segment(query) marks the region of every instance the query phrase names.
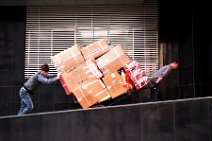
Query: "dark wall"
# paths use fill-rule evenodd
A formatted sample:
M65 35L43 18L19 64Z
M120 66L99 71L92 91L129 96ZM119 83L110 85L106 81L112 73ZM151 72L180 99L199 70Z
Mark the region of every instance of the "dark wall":
M0 7L0 79L1 77L0 86L0 116L7 115L12 115L17 114L20 107L19 91L25 81L24 76L24 59L25 55L24 51L25 47L25 37L26 11L26 7L19 7L15 6L15 7L9 6L11 7ZM79 104L75 104L71 96L66 96L65 92L59 83L49 86L45 86L40 89L32 98L34 104L34 108L33 112L37 112L59 110L63 109L80 108Z
M17 100L16 95L18 95L18 90L21 84L23 83L24 79L23 73L24 69L24 59L25 27L25 11L26 13L25 7L1 7L0 10L0 79L1 77L0 86L0 93L1 97L0 104L0 111L1 109L0 115L6 115L10 114L14 110L12 105L19 105L19 102Z
M163 58L164 64L168 64L172 59L180 59L181 63L180 65L180 69L171 74L162 82L161 87L161 91L160 95L162 100L182 98L193 97L193 90L192 86L193 80L193 48L191 44L192 30L191 26L192 24L192 5L188 2L183 2L183 4L179 1L159 0L159 6L158 4L159 14L159 42L165 46L164 51L164 56Z
M210 5L209 7L209 2L205 2L200 4L196 2L196 5L194 13L196 15L194 18L194 24L195 22L194 29L194 40L195 52L194 54L195 58L194 63L195 61L195 73L196 79L195 77L196 87L196 96L199 96L212 95L212 82L210 81L212 78L212 69L211 71L212 65L212 52L211 48L212 42L211 44L212 38L212 24L211 20L209 20L211 16L210 15L212 11ZM199 91L197 90L200 89Z
M93 141L97 140L102 141L209 141L211 140L212 114L212 98L202 98L200 99L195 99L154 103L122 106L117 107L103 108L89 110L69 111L57 113L45 114L39 114L22 117L0 118L0 141L22 141L25 139L32 141L56 141L60 140L65 141Z
M174 57L178 56L181 62L178 79L172 75L168 79L164 84L162 88L162 95L165 99L169 99L168 95L173 95L173 98L185 98L207 96L212 95L212 83L207 80L211 80L212 76L212 70L211 72L212 64L211 62L212 58L211 51L212 25L209 19L210 15L212 11L210 7L208 7L209 3L207 2L202 2L200 3L193 0L185 1L177 1L159 0L159 41L167 45L166 50L167 54L164 60L166 62ZM176 82L179 78L179 87L177 92L172 88L170 92L167 91L171 88L169 87L175 87Z

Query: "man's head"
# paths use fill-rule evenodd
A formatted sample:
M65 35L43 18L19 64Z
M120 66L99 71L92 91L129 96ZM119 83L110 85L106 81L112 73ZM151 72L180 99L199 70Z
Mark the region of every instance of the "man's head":
M170 63L171 68L173 69L177 69L179 67L180 61L176 59L173 59Z
M41 65L40 70L41 74L45 77L47 77L48 76L49 68L48 64L44 63L46 64Z

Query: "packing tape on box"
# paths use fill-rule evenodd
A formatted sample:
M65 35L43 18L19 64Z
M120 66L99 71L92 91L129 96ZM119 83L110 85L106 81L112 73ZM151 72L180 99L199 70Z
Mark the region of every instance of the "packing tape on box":
M108 91L109 90L114 86L116 86L116 84L122 84L124 88L124 84L123 80L114 80L110 83L111 84L107 86Z
M55 68L60 72L60 71L62 72L66 71L64 69L64 64L69 61L70 61L71 57L77 65L78 64L78 60L77 57L70 56L70 57L69 57L62 61L59 62L61 63L55 64ZM75 64L74 66L69 68L67 71L68 72L76 67ZM80 54L79 52L78 54L74 55L76 56Z
M65 59L64 59L63 63L64 63L68 61L72 58L76 61L74 62L78 62L78 60L76 56L81 55L80 51L79 53L76 53L71 55Z
M114 51L117 56L122 56L123 55L127 57L127 56L123 50L121 46L120 46L122 53L120 54L115 48ZM122 57L117 58L119 59L122 65L125 65L125 61L124 63L123 60L120 58ZM118 45L118 47L119 47L119 46Z
M107 44L107 42L106 40L106 44L101 44L101 40L97 42L101 49L103 51L107 50L109 48Z
M111 98L110 94L109 93L106 89L103 90L98 93L94 95L96 96L94 97L97 97L102 94L105 93L107 95L101 99L98 99L98 103L102 102Z
M95 94L94 97L97 97L106 91L106 89L103 90Z
M87 96L86 98L85 94L79 86L79 89L84 98L90 107L91 103L87 100ZM82 97L79 97L78 100L79 102L82 101Z
M85 62L86 64L86 66L81 69L86 70L88 71L84 71L87 76L89 73L92 73L92 76L89 75L89 78L91 78L95 76L96 78L100 78L104 75L98 70L96 63L95 65L95 62L94 62L90 60ZM87 69L88 68L90 69Z
M103 88L106 88L105 84L100 80L99 81Z
M106 65L110 63L110 62L112 62L107 59L105 59L99 58L97 64L100 70L105 70L101 72L105 73L109 72L109 70Z
M85 89L87 89L88 86L93 84L97 82L97 81L101 81L99 80L94 80L88 83L84 84L83 84L82 88Z
M70 58L75 58L76 56L81 54L80 50L78 53L73 53L71 50L71 48L68 49L63 51L67 51L70 52L71 55L68 57L62 60L61 58L61 54L60 53L55 55L56 56L51 56L51 58L53 61L54 63L54 60L58 60L56 61L59 63L55 63L55 67L57 67L57 64L65 63L66 62L70 60Z
M112 97L110 95L107 91L107 96L102 99L98 101L98 103L108 100Z
M111 73L111 77L114 78L116 77L115 73Z
M114 51L116 57L113 57L115 58L111 60L106 62L105 60L105 62L101 60L101 62L99 66L100 68L104 68L102 67L105 66L112 62L113 62L118 59L119 61L120 59L120 61L123 65L125 63L122 61L123 60L119 58L122 58L119 56L125 55L127 58L127 56L122 49L121 45L120 47L121 49L121 53L119 53L116 49L120 46L118 46L114 48L110 51Z
M106 66L111 63L115 61L120 59L121 61L120 56L124 54L123 52L122 54L118 54L118 56L114 57L113 59L107 60L109 59L104 59L104 60L101 58L99 58L99 62L98 65L101 70L103 68L108 69L108 68L104 66ZM122 60L121 62L123 63ZM117 54L116 54L116 55L117 55Z
M86 59L92 57L93 57L93 55L102 51L101 46L97 48L94 50L90 50L90 46L95 46L95 42L94 44L91 44L84 48L83 50L88 50L89 53L86 55L84 55L85 60Z

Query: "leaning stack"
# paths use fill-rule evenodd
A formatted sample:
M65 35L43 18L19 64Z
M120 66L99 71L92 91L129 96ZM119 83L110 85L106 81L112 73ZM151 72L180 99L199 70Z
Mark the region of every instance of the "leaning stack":
M51 57L53 63L55 67L58 72L62 73L60 80L63 87L67 95L73 94L84 110L94 105L103 101L111 98L115 98L123 94L128 92L129 88L125 86L126 82L120 74L119 70L127 67L131 62L130 60L123 50L121 45L118 45L112 48L111 47L106 39L102 39L98 41L88 45L84 48L80 49L79 45L77 44Z

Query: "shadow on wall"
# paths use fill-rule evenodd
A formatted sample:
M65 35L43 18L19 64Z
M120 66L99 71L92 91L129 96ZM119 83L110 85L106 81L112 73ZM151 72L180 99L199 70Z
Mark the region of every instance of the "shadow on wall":
M160 87L159 100L170 100L177 99L181 98L179 96L179 91L178 76L178 71L175 71L173 72L161 82Z

